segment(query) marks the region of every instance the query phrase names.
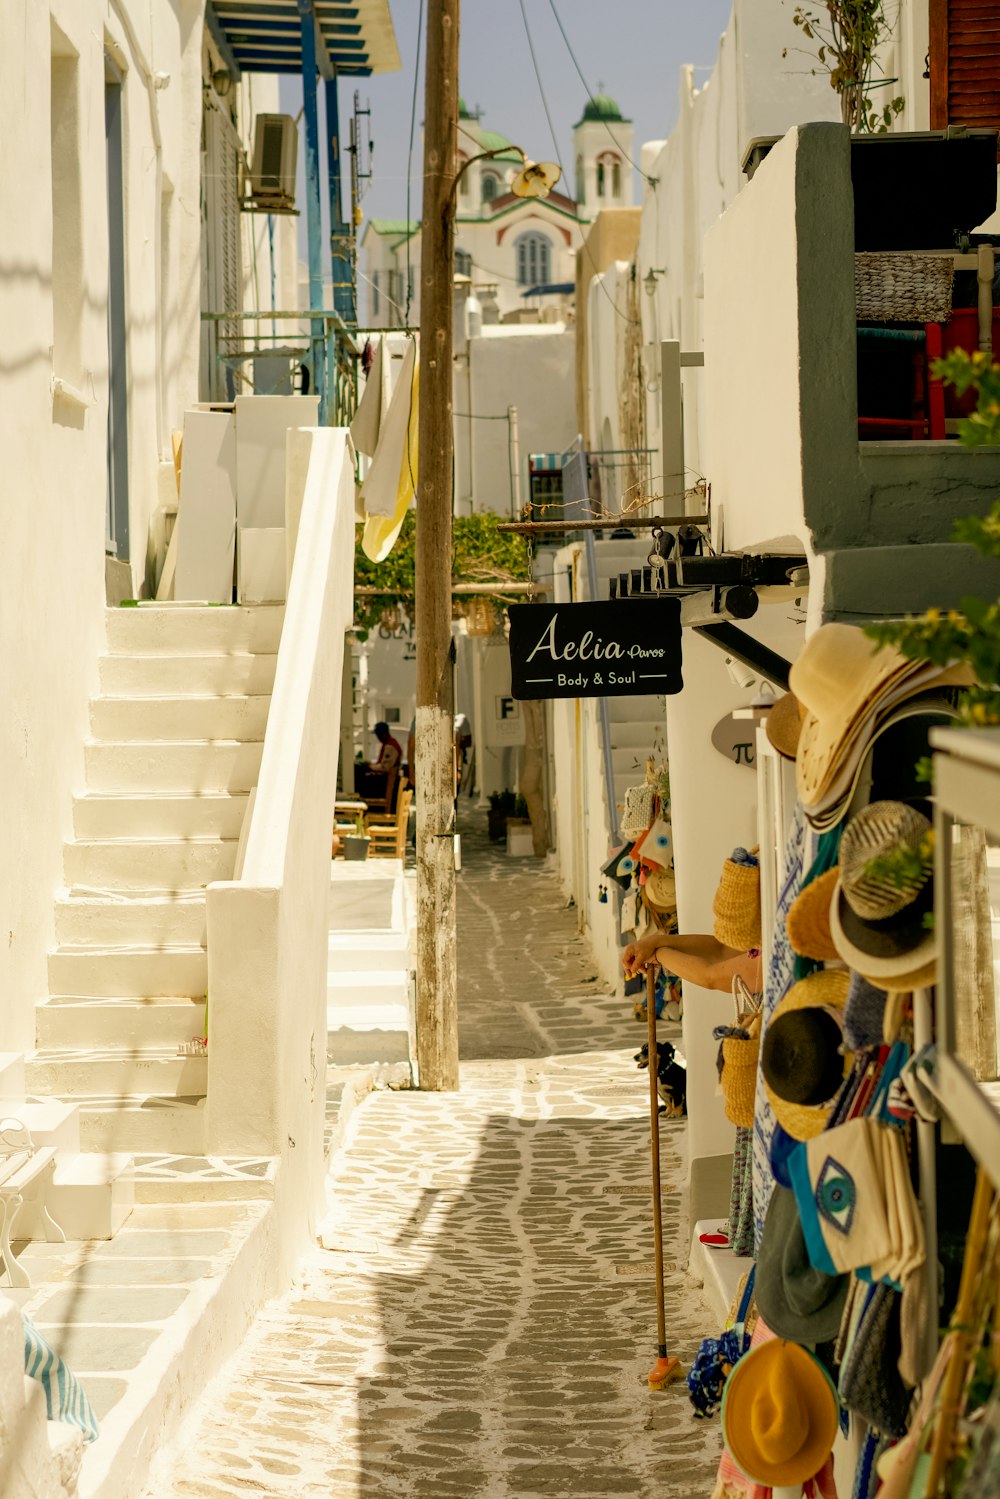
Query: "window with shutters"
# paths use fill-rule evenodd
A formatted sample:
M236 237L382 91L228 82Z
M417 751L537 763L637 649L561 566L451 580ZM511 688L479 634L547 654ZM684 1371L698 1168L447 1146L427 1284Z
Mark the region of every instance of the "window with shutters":
M543 235L530 231L520 236L516 243L517 283L522 286L533 286L546 283L550 280L550 260L551 248L550 241Z
M995 0L929 0L930 125L938 130L951 125L979 126L1000 129L1000 9Z

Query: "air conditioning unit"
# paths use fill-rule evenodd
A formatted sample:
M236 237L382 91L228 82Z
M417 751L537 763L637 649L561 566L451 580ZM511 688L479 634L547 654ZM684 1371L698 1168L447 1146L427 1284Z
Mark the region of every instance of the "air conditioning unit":
M251 192L253 199L265 202L272 201L277 206L290 206L294 203L298 133L295 120L290 115L276 114L261 114L255 118L254 148L252 161Z

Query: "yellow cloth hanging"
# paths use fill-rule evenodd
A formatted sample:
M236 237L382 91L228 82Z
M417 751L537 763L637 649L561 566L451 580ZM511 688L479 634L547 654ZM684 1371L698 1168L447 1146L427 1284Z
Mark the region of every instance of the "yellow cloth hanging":
M362 550L372 562L379 563L389 555L398 537L406 514L413 499L418 466L419 389L419 367L414 358L409 397L409 416L406 433L406 441L402 448L398 472L395 509L391 515L368 514L362 540ZM394 399L404 395L405 391L397 390Z

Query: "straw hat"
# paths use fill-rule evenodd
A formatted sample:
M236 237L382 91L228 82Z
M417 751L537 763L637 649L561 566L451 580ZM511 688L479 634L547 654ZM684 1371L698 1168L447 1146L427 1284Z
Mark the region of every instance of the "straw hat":
M778 699L768 713L765 722L765 732L771 744L780 754L789 759L795 760L805 711L794 694L789 692Z
M831 1114L835 1093L819 1104L796 1101L782 1096L776 1091L768 1074L770 1069L781 1087L787 1074L782 1065L783 1059L776 1047L773 1054L774 1067L769 1066L774 1028L778 1025L778 1037L785 1028L778 1024L784 1017L815 1008L842 1014L849 986L849 975L842 970L828 969L814 973L794 984L777 1006L765 1030L762 1057L765 1090L776 1120L791 1138L801 1141L811 1139L823 1131ZM809 1045L816 1050L818 1065L813 1065L813 1086L818 1090L821 1082L833 1074L823 1072L820 1051L825 1047L828 1052L833 1037L827 1024L813 1025L809 1023L794 1035L784 1038L781 1044L794 1042L804 1052ZM848 1059L838 1053L842 1081L848 1067Z
M957 695L956 690L948 685L952 672L942 674L929 684L913 681L903 690L912 690L915 694L894 706L882 704L870 736L859 738L844 759L836 776L817 803L806 809L807 820L816 831L826 831L839 823L860 791L865 802L869 800L871 776L865 776L872 769L877 746L883 750L885 760L892 766L895 794L920 794L916 779L916 762L927 750L926 741L930 728L947 725L958 717L957 707L946 694ZM901 755L908 763L900 766L896 755Z
M930 831L930 821L903 802L878 801L861 810L846 827L840 845L840 879L830 905L831 932L839 955L851 968L885 989L889 980L907 976L923 973L936 959L936 938L924 920L933 905L933 881L930 866L901 873L897 884L871 871L872 861L907 847L916 850Z
M813 1354L795 1343L776 1338L754 1347L735 1364L723 1393L722 1422L724 1439L738 1467L754 1482L773 1487L799 1485L816 1476L830 1455L839 1425L839 1403L831 1378Z
M650 869L643 888L646 902L652 910L661 913L672 913L676 910L677 904L675 876L673 870L658 867Z
M761 930L760 869L758 864L739 863L730 858L724 861L720 881L713 899L713 932L716 940L725 946L743 951L761 946Z
M839 868L835 866L820 875L801 890L789 909L786 922L787 936L792 949L801 956L823 962L836 959L838 955L831 936L829 916L830 904L839 875Z

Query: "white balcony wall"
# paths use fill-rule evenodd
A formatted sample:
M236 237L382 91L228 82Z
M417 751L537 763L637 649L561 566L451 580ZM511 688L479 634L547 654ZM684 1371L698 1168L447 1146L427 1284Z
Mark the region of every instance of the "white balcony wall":
M304 477L301 493L287 495L289 535L298 516L295 549L267 732L242 869L234 880L208 886L209 1009L208 1153L282 1155L281 1190L288 1210L281 1215L284 1252L293 1253L307 1224L313 1220L321 1197L326 1054L326 989L330 840L336 787L345 632L353 618L353 450L344 429L309 429L289 435L292 442L312 445L308 463L295 466Z

